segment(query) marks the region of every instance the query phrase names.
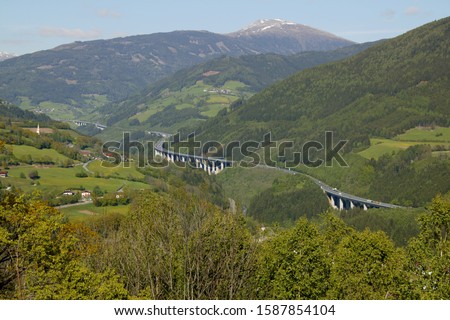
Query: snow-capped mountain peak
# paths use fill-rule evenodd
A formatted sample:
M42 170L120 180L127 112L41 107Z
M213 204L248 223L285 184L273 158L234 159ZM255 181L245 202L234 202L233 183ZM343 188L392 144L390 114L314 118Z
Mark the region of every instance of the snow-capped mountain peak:
M352 42L327 32L294 22L281 19L261 19L256 21L244 28L227 35L231 37L241 39L247 44L253 42L261 44L272 48L268 51L273 50L280 46L285 47L289 47L292 53L310 50L322 51L325 50L330 50L352 44Z
M237 32L246 32L256 34L265 31L269 29L283 29L284 26L294 26L298 24L294 22L281 19L261 19L254 22L248 26Z
M1 61L15 57L17 55L9 53L0 51L0 61Z

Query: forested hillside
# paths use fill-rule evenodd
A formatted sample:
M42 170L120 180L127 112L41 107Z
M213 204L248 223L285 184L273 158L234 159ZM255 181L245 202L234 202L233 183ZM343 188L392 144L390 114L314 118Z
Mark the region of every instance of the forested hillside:
M18 120L22 120L20 121L27 120L36 121L43 124L47 124L52 122L57 123L49 117L44 114L39 114L32 112L24 110L1 99L0 100L0 117L10 119L11 121Z
M233 140L261 139L263 133L271 131L275 139L293 139L299 145L310 138L321 139L325 130L335 131L336 137L351 141L347 147L368 146L370 136L392 137L412 127L433 124L444 126L450 126L449 109L450 102L449 81L450 60L448 58L448 48L450 44L450 18L446 18L416 29L396 38L377 45L344 61L321 66L300 72L289 78L268 88L228 114L208 121L197 130L203 139L210 139L226 142Z
M354 44L352 42L302 25L292 24L280 35L270 35L270 41L266 41L265 32L259 33L257 40L252 37L241 38L204 31L178 31L138 35L104 40L80 41L61 45L50 50L45 50L13 58L0 62L0 77L2 81L0 88L0 97L27 109L39 109L56 119L103 119L97 108L123 99L144 89L150 84L179 70L223 55L234 56L262 53L293 54L300 52L314 50L318 51L332 50Z
M127 131L143 131L147 130L175 132L181 127L188 125L194 127L237 101L244 100L271 84L287 77L298 71L328 62L342 59L363 51L376 43L366 43L346 47L331 51L319 52L321 51L307 52L287 56L274 54L245 55L238 57L223 56L201 64L182 70L151 85L140 93L117 103L109 104L99 109L100 113L105 115L104 119L109 126L118 126ZM101 134L104 138L117 129L110 128Z
M448 51L450 44L450 17L426 25L403 35L370 48L350 58L299 72L291 77L269 87L227 113L223 112L199 126L196 132L199 140L204 141L215 140L224 143L235 140L242 141L254 140L261 141L264 133L272 132L272 139L278 141L289 140L294 142L294 148L276 159L283 165L283 161L292 157L292 151L301 151L302 144L311 140L324 142L325 131L333 131L335 144L340 139L348 141L343 150L349 167L342 167L334 163L333 167L308 168L302 165L296 169L309 173L335 187L361 196L408 206L425 206L436 193L450 190L449 136L442 139L443 133L436 133L429 141L417 139L402 145L401 134L412 127L420 135L434 131L434 127L443 126L442 130L450 126L450 84L449 79L450 62ZM362 158L364 148L375 147L377 137L398 144L394 149L379 148L375 157ZM414 144L429 145L419 147Z

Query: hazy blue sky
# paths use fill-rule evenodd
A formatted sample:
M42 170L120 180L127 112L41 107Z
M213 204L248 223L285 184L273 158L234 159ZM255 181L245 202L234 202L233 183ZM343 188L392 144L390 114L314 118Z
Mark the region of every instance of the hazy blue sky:
M21 54L52 48L58 45L79 40L107 39L121 36L178 30L206 30L219 33L226 33L235 31L261 18L278 18L292 21L327 31L357 42L362 42L393 37L424 24L450 15L450 0L351 0L347 1L329 0L237 0L208 1L192 0L166 0L162 1L138 0L0 0L0 51Z

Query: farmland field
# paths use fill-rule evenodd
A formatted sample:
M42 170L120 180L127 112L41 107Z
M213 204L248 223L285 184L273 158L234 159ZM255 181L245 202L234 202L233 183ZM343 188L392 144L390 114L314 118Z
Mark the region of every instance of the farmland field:
M102 215L115 213L122 214L127 214L131 205L108 206L106 207L97 207L91 203L79 205L71 206L59 209L69 220L74 221L84 220Z
M19 159L25 159L29 155L33 161L39 161L46 158L51 160L53 162L66 161L70 159L53 149L38 149L31 146L21 145L9 145L12 149L14 156Z
M434 129L428 128L414 128L409 130L402 134L398 135L392 139L378 138L374 138L370 139L371 145L370 147L358 153L365 158L369 159L373 158L378 159L381 155L394 152L405 149L411 146L421 144L427 144L435 147L438 146L450 147L450 128L438 127ZM439 151L439 154L449 154L445 151Z
M45 192L57 190L62 193L65 189L83 189L92 190L95 186L99 186L103 190L107 192L114 192L122 187L127 186L133 189L147 189L151 187L143 182L129 181L122 179L112 178L104 179L106 178L84 177L85 178L76 177L76 173L84 171L81 166L76 166L72 168L65 168L38 166L22 166L18 167L13 167L9 169L9 177L2 180L3 185L9 184L19 188L25 191L39 190ZM28 177L29 172L33 170L37 170L40 178L32 182Z

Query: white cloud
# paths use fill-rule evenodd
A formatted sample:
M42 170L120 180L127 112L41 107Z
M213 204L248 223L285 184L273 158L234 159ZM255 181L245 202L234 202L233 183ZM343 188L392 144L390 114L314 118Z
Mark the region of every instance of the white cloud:
M100 9L96 11L97 16L109 18L120 18L121 16L121 14L112 10L104 8L102 9Z
M421 11L418 7L411 6L413 7L409 7L405 10L405 14L409 16L414 15L416 15L422 12Z
M386 18L387 19L391 19L395 16L396 12L393 10L391 9L387 9L382 12L381 11L381 16Z
M39 30L39 35L46 37L59 37L79 39L93 39L101 37L101 32L98 30L83 30L78 28L74 29L70 29L57 27L44 27Z

